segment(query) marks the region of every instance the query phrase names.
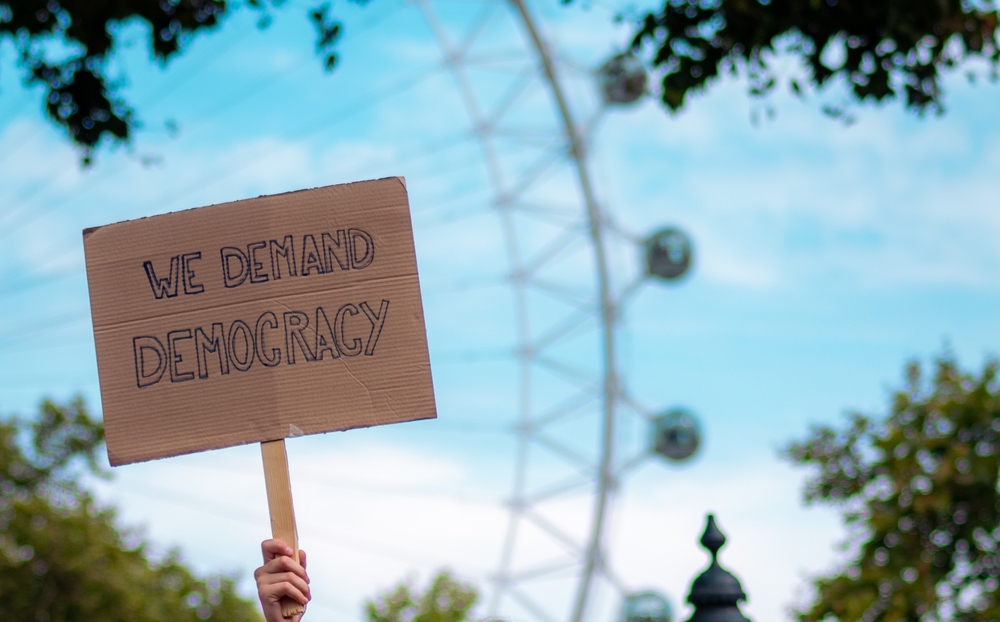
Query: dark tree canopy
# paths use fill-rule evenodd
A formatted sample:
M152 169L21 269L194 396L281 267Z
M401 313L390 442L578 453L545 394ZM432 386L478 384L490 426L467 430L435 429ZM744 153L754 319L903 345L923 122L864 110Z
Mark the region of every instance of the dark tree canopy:
M999 61L997 0L666 0L661 10L644 16L633 39L634 49L649 53L650 64L662 75L661 99L670 110L680 110L691 92L702 90L720 73L744 73L750 77L752 96L767 96L777 84L772 58L787 53L804 61L807 82L818 88L842 77L855 100L879 102L902 95L908 108L919 112L943 110L941 73L974 58L989 61L995 78ZM217 27L240 5L260 12L260 27L270 24L272 9L285 3L281 0L0 0L0 42L8 38L17 50L17 65L23 70L26 84L43 88L45 113L83 153L85 164L101 142L129 142L137 123L137 113L121 95L121 76L109 76L109 62L116 52L116 30L124 24L142 23L153 59L164 65L183 52L193 37ZM329 16L330 2L324 2L307 11L316 31L316 51L328 72L338 63L335 47L341 35L341 24ZM824 51L843 57L831 66L824 62ZM800 95L804 86L793 78L789 86ZM839 108L829 107L826 112L841 114Z
M113 509L100 507L81 486L80 474L98 469L96 457L104 439L101 424L88 414L81 400L68 405L43 402L39 416L31 421L15 419L0 422L0 620L43 622L255 622L262 619L255 605L237 595L232 579L222 576L199 578L174 553L154 561L149 554L149 546L140 535L119 529Z
M722 73L744 73L750 78L752 96L766 96L777 84L772 59L783 53L801 59L806 69L806 80L818 89L841 77L849 87L852 100L880 102L903 95L906 107L918 112L942 111L941 71L956 67L973 58L989 61L994 79L1000 55L997 37L998 14L995 0L667 0L660 11L644 15L633 41L633 48L651 53L651 65L662 73L662 102L673 112L683 107L689 94L703 89ZM832 67L824 61L824 52L840 57ZM793 79L789 85L796 94L802 94L803 85Z
M115 93L119 87L107 73L109 59L115 48L114 27L138 19L148 27L148 39L152 55L159 62L165 64L181 51L183 43L200 31L216 26L229 8L224 0L190 0L170 1L150 0L116 1L110 0L8 0L0 4L0 39L7 37L15 44L19 55L17 63L25 72L27 85L42 85L45 90L45 108L47 115L67 132L71 141L89 151L105 137L127 141L134 123L133 109ZM53 40L62 43L57 47L51 44Z
M996 364L988 364L978 376L960 370L954 359L944 357L936 361L933 377L924 378L918 365L909 366L907 387L895 394L888 416L876 418L855 414L843 429L824 427L814 429L807 441L791 445L786 453L794 462L816 468L805 489L806 501L834 504L841 508L850 533L849 549L855 555L839 574L817 579L815 601L798 615L802 622L829 620L844 622L948 621L953 622L994 621L1000 619L1000 499L998 492L1000 461L1000 387Z
M164 65L182 52L193 37L218 26L241 3L224 0L0 0L0 42L9 38L18 52L17 64L24 72L27 86L40 85L44 90L45 113L65 131L70 141L84 151L84 163L89 162L94 148L104 140L128 142L137 123L135 111L120 95L121 84L109 74L109 62L116 50L116 30L123 25L138 22L146 27L148 45L153 59ZM323 56L326 69L331 70L337 61L331 49L339 37L340 25L326 18L327 6L321 6L309 13L318 34L317 52ZM244 0L243 4L260 12L259 27L265 27L270 21L269 8L283 4L284 0Z

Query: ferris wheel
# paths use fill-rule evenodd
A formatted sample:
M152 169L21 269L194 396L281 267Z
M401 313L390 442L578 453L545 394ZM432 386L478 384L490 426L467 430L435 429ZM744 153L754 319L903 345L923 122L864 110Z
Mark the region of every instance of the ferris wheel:
M461 20L447 19L455 3L415 0L442 51L482 151L507 258L506 280L512 292L518 374L514 479L506 505L509 516L501 554L487 598L488 614L506 619L546 622L585 622L608 619L609 612L620 610L625 617L652 621L669 619L669 605L659 593L635 592L615 573L607 534L616 492L626 474L654 454L680 462L696 453L701 435L695 415L681 408L655 414L630 395L617 356L623 308L646 282L680 280L692 266L692 244L682 230L667 226L646 236L633 235L617 225L610 210L600 199L592 177L590 151L599 121L613 108L631 105L645 96L647 77L641 62L628 52L614 55L598 68L584 67L563 58L547 41L543 27L524 0L486 0L464 4L475 8L475 16Z
M577 64L550 42L545 26L525 0L413 0L431 28L456 85L489 176L491 199L507 255L506 281L510 289L517 338L513 348L518 368L513 482L506 500L507 526L485 599L489 614L514 622L619 622L610 616L662 622L668 609L662 595L637 591L616 573L610 529L617 493L627 474L655 453L672 460L686 460L699 448L697 420L688 411L651 409L630 393L618 356L623 314L632 298L650 282L679 280L690 271L694 251L686 234L672 226L636 235L618 224L593 178L593 145L602 120L616 109L624 109L645 97L647 78L640 61L625 52L595 66ZM457 4L463 5L467 19L449 19Z

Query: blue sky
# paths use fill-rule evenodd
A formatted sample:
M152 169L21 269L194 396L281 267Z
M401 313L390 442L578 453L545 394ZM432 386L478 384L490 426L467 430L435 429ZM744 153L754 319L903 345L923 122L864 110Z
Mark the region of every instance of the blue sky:
M682 403L698 413L707 436L700 457L684 467L648 464L626 482L615 506L611 559L629 586L664 589L677 607L706 558L695 546L705 512L714 510L731 539L722 558L744 580L752 619L777 619L808 594L807 577L836 565L842 533L833 511L800 507L801 472L778 460L777 450L816 423L834 423L848 408L881 413L906 361L930 357L948 347L970 368L1000 350L993 320L1000 306L1000 203L1000 87L955 75L946 80L948 114L919 120L896 104L856 109L857 123L847 128L822 116L820 106L839 97L836 88L800 101L780 93L772 99L777 116L754 123L744 84L731 79L692 99L686 112L670 117L653 100L605 115L593 135L593 170L602 202L622 229L640 237L666 223L684 227L696 243L696 269L678 286L645 285L625 311L621 354L630 391L652 410ZM245 10L219 31L199 38L165 70L149 62L136 26L122 31L127 48L115 62L130 76L124 91L144 121L132 150L102 151L93 170L80 171L77 156L40 115L39 92L21 90L8 43L0 51L0 413L30 412L43 395L64 399L81 392L96 411L100 405L80 233L84 227L256 195L389 175L408 177L440 420L289 441L302 545L311 552L317 597L309 616L318 620L358 620L361 599L414 571L422 580L444 565L481 583L496 566L514 449L505 427L513 418L513 330L502 243L481 154L431 31L413 4L381 0L365 6L335 4L347 27L335 73L322 74L302 2L277 10L272 28L259 32ZM245 447L116 469L113 482L99 485L101 497L120 506L123 523L142 524L159 547L178 546L199 569L249 573L268 529L258 451ZM611 22L614 5L533 4L573 86L574 106L592 106L586 73L627 41L627 31ZM442 3L438 8L448 28L468 23L469 3ZM503 78L476 77L487 99L498 95ZM524 47L500 29L489 40L498 49ZM626 279L636 250L626 245L616 248ZM550 115L540 94L525 110ZM602 602L597 609L609 617L616 603Z

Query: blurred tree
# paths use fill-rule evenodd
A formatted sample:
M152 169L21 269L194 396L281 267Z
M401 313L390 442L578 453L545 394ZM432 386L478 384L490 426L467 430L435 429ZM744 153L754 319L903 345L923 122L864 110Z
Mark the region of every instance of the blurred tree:
M917 363L908 367L906 388L896 393L888 416L878 420L855 413L843 429L817 427L805 442L789 445L786 456L798 464L816 467L817 473L806 482L805 501L831 503L841 508L850 534L848 544L853 558L840 574L815 580L815 601L797 617L802 621L983 621L1000 619L1000 602L997 597L1000 574L1000 497L997 478L1000 467L1000 392L996 363L987 364L979 376L963 372L947 355L936 360L934 377L925 380Z
M752 97L768 96L777 84L776 60L783 55L797 59L805 68L805 81L818 89L840 77L848 86L851 100L880 102L905 94L905 107L921 113L928 110L943 111L940 71L957 67L975 58L989 62L991 76L996 80L999 57L997 34L998 16L996 0L665 0L662 9L643 16L633 40L633 48L650 52L652 65L662 73L661 101L673 112L683 107L689 94L704 89L719 73L745 74L749 79ZM837 118L846 115L843 106L826 106L824 112ZM788 82L793 93L802 95L805 87L797 78Z
M24 70L26 86L43 86L46 115L66 132L70 141L82 149L84 164L90 164L94 148L104 140L128 142L137 123L134 109L118 94L125 75L111 78L109 64L118 44L117 34L124 25L138 23L144 26L153 58L163 66L180 54L195 35L216 28L240 3L260 12L258 27L266 27L272 20L270 8L282 5L285 0L247 0L232 2L223 0L0 0L0 43L9 38L17 52L16 64ZM316 48L329 72L336 65L336 55L332 50L340 35L340 24L327 18L328 5L321 5L308 13L317 30Z
M365 602L365 615L368 622L463 622L467 620L470 611L478 599L478 593L474 586L462 583L454 578L446 571L442 571L436 576L423 594L416 593L410 583L406 582L372 600Z
M224 577L199 578L180 562L175 551L164 559L150 560L147 543L137 534L117 528L113 509L101 508L81 486L80 477L86 472L100 473L96 456L104 439L101 424L89 416L81 399L65 406L45 401L38 418L30 422L16 418L0 423L0 620L35 622L174 622L205 620L232 622L262 620L255 605L236 594L232 579Z

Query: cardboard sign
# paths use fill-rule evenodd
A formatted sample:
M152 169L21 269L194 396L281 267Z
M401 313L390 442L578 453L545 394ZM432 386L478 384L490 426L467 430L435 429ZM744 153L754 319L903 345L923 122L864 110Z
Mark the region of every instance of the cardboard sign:
M83 233L108 451L112 466L252 442L436 417L406 188L403 178L388 178L227 203L89 229Z

